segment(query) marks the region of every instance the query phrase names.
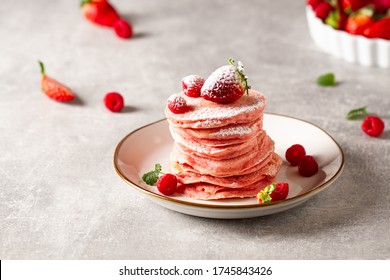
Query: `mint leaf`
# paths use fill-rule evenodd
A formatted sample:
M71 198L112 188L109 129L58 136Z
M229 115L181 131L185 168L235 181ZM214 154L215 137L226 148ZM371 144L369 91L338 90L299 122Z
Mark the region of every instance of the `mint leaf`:
M354 109L348 112L346 116L346 119L351 120L357 120L362 119L368 115L367 106L365 106L360 108Z
M159 177L160 171L161 173L162 168L160 164L156 164L155 166L155 170L150 171L146 173L142 176L142 180L147 184L152 186L155 185Z
M335 75L332 73L329 73L322 75L317 78L317 84L321 86L334 86L336 85L335 80Z
M275 190L276 186L276 183L272 183L274 184L269 185L260 191L257 195L257 200L258 200L260 204L269 204L272 200L271 196L269 195Z

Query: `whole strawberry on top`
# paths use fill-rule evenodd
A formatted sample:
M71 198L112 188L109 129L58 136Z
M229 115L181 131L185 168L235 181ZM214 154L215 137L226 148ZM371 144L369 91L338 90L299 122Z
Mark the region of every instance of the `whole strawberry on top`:
M43 63L39 61L42 76L41 85L42 90L47 96L56 101L63 102L67 102L72 101L75 97L75 95L70 88L69 88L57 81L50 77L46 75L44 65Z
M247 78L243 71L243 64L239 61L236 65L233 59L229 59L229 65L222 66L213 72L207 79L204 83L201 89L201 95L204 99L218 103L231 103L237 100L246 92L250 89L250 86L248 85Z

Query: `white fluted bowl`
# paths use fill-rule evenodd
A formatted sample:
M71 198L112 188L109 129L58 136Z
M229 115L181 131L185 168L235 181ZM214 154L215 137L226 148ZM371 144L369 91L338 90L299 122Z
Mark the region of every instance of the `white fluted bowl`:
M375 66L383 68L390 68L390 40L378 39L371 39L358 35L353 35L341 30L335 30L330 26L325 24L318 18L316 16L311 7L306 6L306 12L309 29L310 34L316 45L325 52L351 63L355 63L367 66Z

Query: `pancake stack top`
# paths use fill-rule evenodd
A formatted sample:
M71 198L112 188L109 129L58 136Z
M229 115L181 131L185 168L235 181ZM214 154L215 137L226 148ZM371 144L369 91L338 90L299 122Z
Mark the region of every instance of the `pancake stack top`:
M207 79L202 88L202 97L190 97L182 92L178 95L186 101L187 110L183 113L173 113L167 105L165 110L174 144L173 150L171 154L171 172L176 175L184 195L197 199L209 200L214 199L255 197L261 189L274 182L282 162L279 156L274 153L274 143L263 129L263 113L266 103L266 98L260 92L246 88L247 95L244 87L241 95L228 103L218 103L203 95L204 89L207 84ZM213 81L217 80L214 74ZM234 71L239 71L235 66ZM218 85L218 91L222 86Z

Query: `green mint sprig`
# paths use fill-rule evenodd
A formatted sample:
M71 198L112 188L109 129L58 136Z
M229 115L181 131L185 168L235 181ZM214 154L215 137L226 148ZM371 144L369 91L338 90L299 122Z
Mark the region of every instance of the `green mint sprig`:
M367 110L367 106L363 106L365 107L362 107L355 109L352 110L347 113L346 118L348 120L359 120L364 118L369 114Z
M319 86L335 86L336 84L335 79L335 75L332 73L326 73L326 74L319 76L316 81Z
M249 90L251 87L252 86L248 85L248 80L247 82L248 77L244 74L244 70L243 72L244 67L242 63L243 62L238 61L237 66L234 59L230 58L229 57L228 63L236 67L237 72L239 75L244 85L244 88L247 94L249 95Z
M263 189L257 194L257 198L261 205L262 204L267 204L271 203L272 199L270 195L275 189L276 187L276 183L272 183L274 184L269 185Z
M142 180L147 184L152 186L155 185L159 177L160 171L161 173L162 168L160 164L156 164L155 167L155 169L146 173L142 176Z

